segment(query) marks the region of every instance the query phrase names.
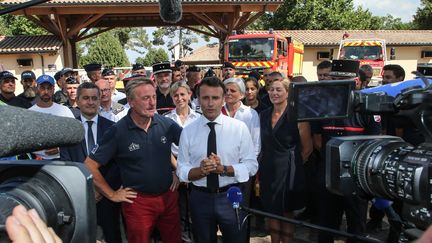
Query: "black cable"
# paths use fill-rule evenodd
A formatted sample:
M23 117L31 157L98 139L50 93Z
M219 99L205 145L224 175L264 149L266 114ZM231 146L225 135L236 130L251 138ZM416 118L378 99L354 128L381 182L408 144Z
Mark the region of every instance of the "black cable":
M364 242L377 243L381 243L383 242L379 240L374 238L369 238L344 232L329 228L312 224L305 222L288 218L273 214L250 208L242 206L241 207L240 209L246 211L250 213L256 214L275 219L296 225L303 226L324 232L326 232L335 235L339 235L348 238L353 239Z
M15 5L4 9L0 10L0 15L7 14L16 11L33 6L44 3L49 1L51 0L33 0L20 4Z

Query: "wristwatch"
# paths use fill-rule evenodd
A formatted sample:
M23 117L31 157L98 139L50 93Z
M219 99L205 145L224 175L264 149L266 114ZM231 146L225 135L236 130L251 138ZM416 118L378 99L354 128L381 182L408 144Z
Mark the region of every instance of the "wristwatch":
M223 168L223 172L219 175L222 176L228 176L227 166L224 165Z

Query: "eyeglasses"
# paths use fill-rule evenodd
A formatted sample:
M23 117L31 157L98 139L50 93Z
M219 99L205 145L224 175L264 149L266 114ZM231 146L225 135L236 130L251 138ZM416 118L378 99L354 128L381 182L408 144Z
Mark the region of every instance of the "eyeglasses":
M108 87L107 89L101 89L102 94L103 93L107 93L111 91Z

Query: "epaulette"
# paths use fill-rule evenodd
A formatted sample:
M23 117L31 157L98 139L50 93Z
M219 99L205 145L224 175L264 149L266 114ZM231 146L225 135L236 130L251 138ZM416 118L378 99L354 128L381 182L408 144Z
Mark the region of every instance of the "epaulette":
M112 107L112 111L114 115L116 115L123 111L125 109L124 106L116 102L113 102Z

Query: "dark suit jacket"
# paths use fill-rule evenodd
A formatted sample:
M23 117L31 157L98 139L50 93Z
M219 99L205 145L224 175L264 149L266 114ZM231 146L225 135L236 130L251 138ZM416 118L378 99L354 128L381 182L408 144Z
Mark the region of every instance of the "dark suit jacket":
M68 161L77 162L83 163L88 155L87 153L86 142L84 138L81 143L76 145L64 147L60 147L60 160L64 161ZM121 183L120 177L119 170L118 166L113 161L104 166L100 167L100 170L105 179L111 187L115 190L120 187ZM96 141L99 143L103 135L103 134L115 123L99 115L97 125L97 137ZM75 118L81 121L80 116Z

